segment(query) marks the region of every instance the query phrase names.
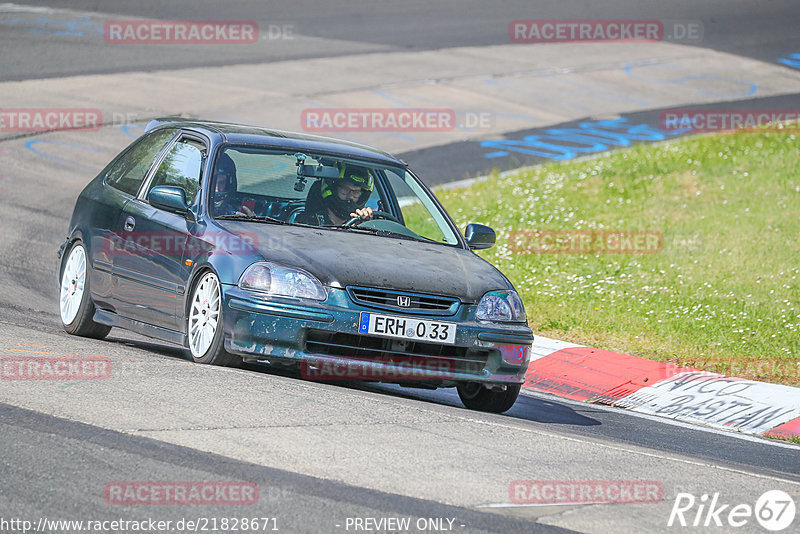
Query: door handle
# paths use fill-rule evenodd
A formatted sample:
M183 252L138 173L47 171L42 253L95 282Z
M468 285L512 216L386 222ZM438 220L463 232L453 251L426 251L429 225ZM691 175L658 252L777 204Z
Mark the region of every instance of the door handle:
M128 216L125 221L124 226L124 230L130 232L134 230L135 226L135 220L132 216Z

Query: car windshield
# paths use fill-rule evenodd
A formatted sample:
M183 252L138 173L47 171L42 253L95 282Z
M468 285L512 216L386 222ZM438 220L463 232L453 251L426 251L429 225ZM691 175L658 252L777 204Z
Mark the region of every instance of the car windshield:
M212 217L223 219L235 218L257 222L295 224L413 239L457 246L459 241L447 216L413 175L404 168L308 152L285 152L269 148L226 146L221 149L216 157L210 183L209 210Z

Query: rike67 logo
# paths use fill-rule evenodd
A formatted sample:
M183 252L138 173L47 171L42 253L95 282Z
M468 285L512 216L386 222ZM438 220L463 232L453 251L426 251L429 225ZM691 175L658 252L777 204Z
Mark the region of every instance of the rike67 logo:
M791 526L795 518L796 508L793 498L782 490L770 490L761 495L753 506L747 503L733 504L721 502L719 492L712 495L704 494L698 499L693 494L681 492L677 494L667 523L668 527L676 526L687 527L722 527L725 531L747 525L753 518L766 530L775 532L784 530Z

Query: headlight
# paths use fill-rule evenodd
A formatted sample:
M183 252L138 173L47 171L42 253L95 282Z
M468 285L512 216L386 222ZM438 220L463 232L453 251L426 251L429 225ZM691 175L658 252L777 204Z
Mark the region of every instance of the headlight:
M318 279L311 274L301 269L292 268L269 262L258 262L248 267L241 277L238 285L241 289L269 294L269 295L311 299L321 301L327 299L327 293Z
M489 291L484 295L478 305L476 316L477 320L500 322L523 322L527 319L521 299L515 291L505 290Z

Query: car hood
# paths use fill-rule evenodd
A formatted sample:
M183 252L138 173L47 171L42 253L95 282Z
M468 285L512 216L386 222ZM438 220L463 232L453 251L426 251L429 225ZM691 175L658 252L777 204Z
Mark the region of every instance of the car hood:
M313 274L326 286L337 287L358 286L400 290L457 297L464 302L477 302L488 290L511 289L511 284L499 270L472 252L461 248L349 231L324 230L310 227L288 226L232 221L217 221L227 230L251 241L258 252L267 260L304 269Z

